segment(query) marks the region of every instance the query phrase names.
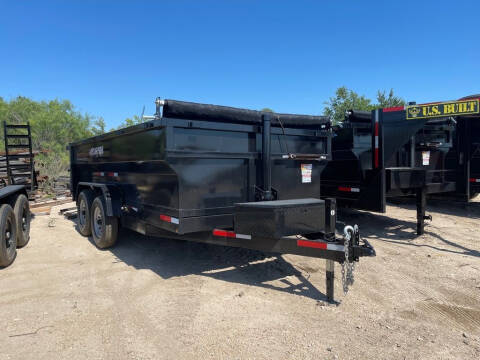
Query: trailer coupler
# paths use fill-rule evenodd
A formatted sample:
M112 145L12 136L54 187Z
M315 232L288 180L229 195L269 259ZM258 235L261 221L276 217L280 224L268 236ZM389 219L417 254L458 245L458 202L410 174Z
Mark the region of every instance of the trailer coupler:
M371 256L376 256L375 250L371 244L365 239L361 239L360 236L359 230L357 225L353 226L346 226L344 229L344 244L348 246L348 250L344 261L351 262L358 262L360 257Z
M369 256L376 256L376 253L372 245L365 239L360 239L359 229L357 225L353 226L346 226L344 229L344 235L343 239L344 245L344 257L339 261L341 268L342 287L345 294L348 292L349 286L353 284L354 280L354 276L355 262L358 262L360 257ZM333 303L334 301L334 261L327 259L326 266L326 296L328 302Z
M359 245L353 245L352 247L352 251L351 251L354 261L358 261L359 257L364 257L368 256L371 257L376 256L376 252L372 245L365 239L362 239L363 244Z

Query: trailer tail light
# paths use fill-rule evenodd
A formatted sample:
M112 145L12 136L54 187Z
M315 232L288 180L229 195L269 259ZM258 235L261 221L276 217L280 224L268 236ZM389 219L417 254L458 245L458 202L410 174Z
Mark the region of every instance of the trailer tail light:
M228 231L219 229L215 229L214 228L213 233L214 236L225 237L233 238L246 239L250 240L252 235L238 234L232 231Z
M360 192L360 188L352 187L345 187L339 186L338 189L339 191L346 192L358 192L356 193Z
M345 251L345 247L343 245L333 244L322 241L313 241L297 239L297 246L300 247L306 247L319 249L326 250L341 251Z
M177 218L165 215L161 214L163 215L160 215L160 220L171 223L175 224L179 224L179 219Z
M480 179L478 178L471 178L470 177L469 182L474 183L480 183Z

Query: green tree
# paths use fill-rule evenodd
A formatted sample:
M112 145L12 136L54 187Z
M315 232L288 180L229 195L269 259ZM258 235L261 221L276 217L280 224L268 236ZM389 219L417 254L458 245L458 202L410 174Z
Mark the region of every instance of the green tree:
M269 112L271 113L275 112L271 109L267 107L263 108L259 111L265 112Z
M90 115L78 112L70 101L66 100L35 101L26 97L19 96L8 101L0 98L0 119L9 123L27 123L31 124L33 150L41 152L35 158L35 165L42 175L47 175L50 179L67 174L69 163L69 157L66 147L69 143L92 136L94 134L91 125L94 118ZM0 130L1 148L4 149L3 134Z
M387 91L378 91L377 94L377 104L375 104L376 109L377 108L384 108L402 106L406 105L406 101L403 99L394 95L394 93L393 89L390 89L390 90L387 97L386 92Z
M330 98L329 101L325 102L324 115L331 117L334 124L341 122L344 120L346 112L349 110L370 111L376 108L382 108L400 106L405 105L405 100L395 95L392 88L387 95L385 90L377 92L376 103L373 103L372 100L362 95L357 94L356 92L343 86L337 89L335 93L335 96Z
M93 122L93 126L91 128L92 133L95 135L100 135L105 133L106 131L106 125L104 120L103 117L99 117Z
M146 121L146 120L137 115L134 115L130 118L126 118L116 129L126 128L127 127L137 125L142 123Z
M373 106L371 100L362 95L360 95L344 86L337 89L334 96L330 97L329 101L325 102L324 115L329 116L332 120L334 124L341 122L344 120L346 112L353 109L358 110L362 110L367 111L371 110Z

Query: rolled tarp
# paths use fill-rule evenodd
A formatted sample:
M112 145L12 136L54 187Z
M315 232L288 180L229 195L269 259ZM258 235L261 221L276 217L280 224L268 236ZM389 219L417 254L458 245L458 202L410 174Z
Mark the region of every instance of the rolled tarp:
M372 115L371 111L348 110L346 115L349 121L353 122L357 121L358 122L370 122L372 117Z
M294 114L269 113L254 110L215 105L196 103L165 99L163 106L163 117L197 120L213 121L243 124L262 124L262 114L269 114L273 117L272 126L280 126L280 122L283 126L292 127L318 127L330 123L330 118L323 116L318 116Z

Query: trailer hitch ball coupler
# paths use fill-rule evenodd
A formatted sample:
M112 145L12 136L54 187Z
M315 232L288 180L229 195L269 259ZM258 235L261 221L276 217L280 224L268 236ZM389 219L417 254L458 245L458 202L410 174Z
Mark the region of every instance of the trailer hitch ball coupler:
M348 225L344 227L344 233L345 237L350 239L352 238L354 233L355 233L355 228L350 225Z

